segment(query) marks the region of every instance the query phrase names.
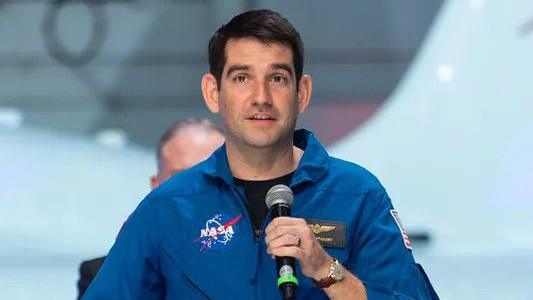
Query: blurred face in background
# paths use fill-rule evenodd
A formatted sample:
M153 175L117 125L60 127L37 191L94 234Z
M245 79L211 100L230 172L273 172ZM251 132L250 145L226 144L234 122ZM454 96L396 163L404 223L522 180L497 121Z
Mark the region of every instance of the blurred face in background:
M158 174L151 177L151 188L154 189L177 173L189 168L194 165L199 163L211 155L214 150L221 146L224 142L224 138L222 134L216 131L204 129L195 126L179 130L172 138L165 143L161 150L161 158L158 164Z

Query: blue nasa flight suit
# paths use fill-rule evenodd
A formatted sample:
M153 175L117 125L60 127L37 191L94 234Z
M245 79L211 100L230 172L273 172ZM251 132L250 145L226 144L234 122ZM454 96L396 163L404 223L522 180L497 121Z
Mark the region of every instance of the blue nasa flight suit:
M234 184L228 164L224 145L204 162L176 175L146 197L134 212L123 228L102 267L83 298L87 300L98 299L281 299L276 283L275 261L266 253L264 235L256 242L244 198L244 190ZM323 247L331 256L336 258L366 285L368 299L438 299L422 269L416 263L391 212L393 207L384 189L374 176L358 165L330 157L309 131L297 130L294 139L295 145L305 151L290 184L295 196L291 215L300 218L331 221L345 225L344 247ZM311 280L303 275L297 265L299 278L298 299L328 299L323 290L313 286Z

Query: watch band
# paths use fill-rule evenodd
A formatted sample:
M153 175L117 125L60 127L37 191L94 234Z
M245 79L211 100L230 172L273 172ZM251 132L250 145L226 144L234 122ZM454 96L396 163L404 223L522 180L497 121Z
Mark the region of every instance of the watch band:
M341 278L335 278L334 274L336 268L342 268L342 267L338 260L336 258L333 263L330 266L330 271L327 277L323 278L319 280L312 279L314 285L320 288L326 288L340 281L342 281L343 277L341 274Z
M312 279L314 285L320 288L326 288L332 285L337 282L337 281L330 276L328 276L317 281L317 280Z

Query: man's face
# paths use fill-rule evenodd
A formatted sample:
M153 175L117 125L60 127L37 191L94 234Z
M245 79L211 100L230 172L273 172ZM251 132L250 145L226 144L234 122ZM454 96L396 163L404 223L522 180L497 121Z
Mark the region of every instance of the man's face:
M292 143L292 132L295 126L298 114L304 110L307 103L303 104L299 101L293 63L293 54L291 48L281 43L271 43L267 44L253 38L242 38L238 39L230 39L226 45L226 60L221 79L219 89L216 93L216 106L214 110L210 105L212 111L221 114L221 118L226 130L226 139L229 144L260 148L270 147L284 144Z
M156 187L177 173L186 169L204 160L211 155L213 151L224 143L224 137L219 132L208 132L201 130L196 130L193 128L188 129L186 128L176 134L168 141L164 145L161 150L161 158L159 162L159 173L151 178L151 185L152 189Z

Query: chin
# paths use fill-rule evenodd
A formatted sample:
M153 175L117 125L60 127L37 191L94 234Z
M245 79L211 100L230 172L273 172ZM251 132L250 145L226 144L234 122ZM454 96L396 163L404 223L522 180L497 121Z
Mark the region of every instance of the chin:
M262 139L264 140L254 139L247 139L246 142L247 145L254 148L259 148L261 149L270 147L275 144L275 142L268 140L269 141Z
M252 136L249 136L245 138L245 143L252 147L257 148L268 148L277 145L281 143L281 139L279 135L277 135L273 136L272 134L262 133L264 134L259 133Z

